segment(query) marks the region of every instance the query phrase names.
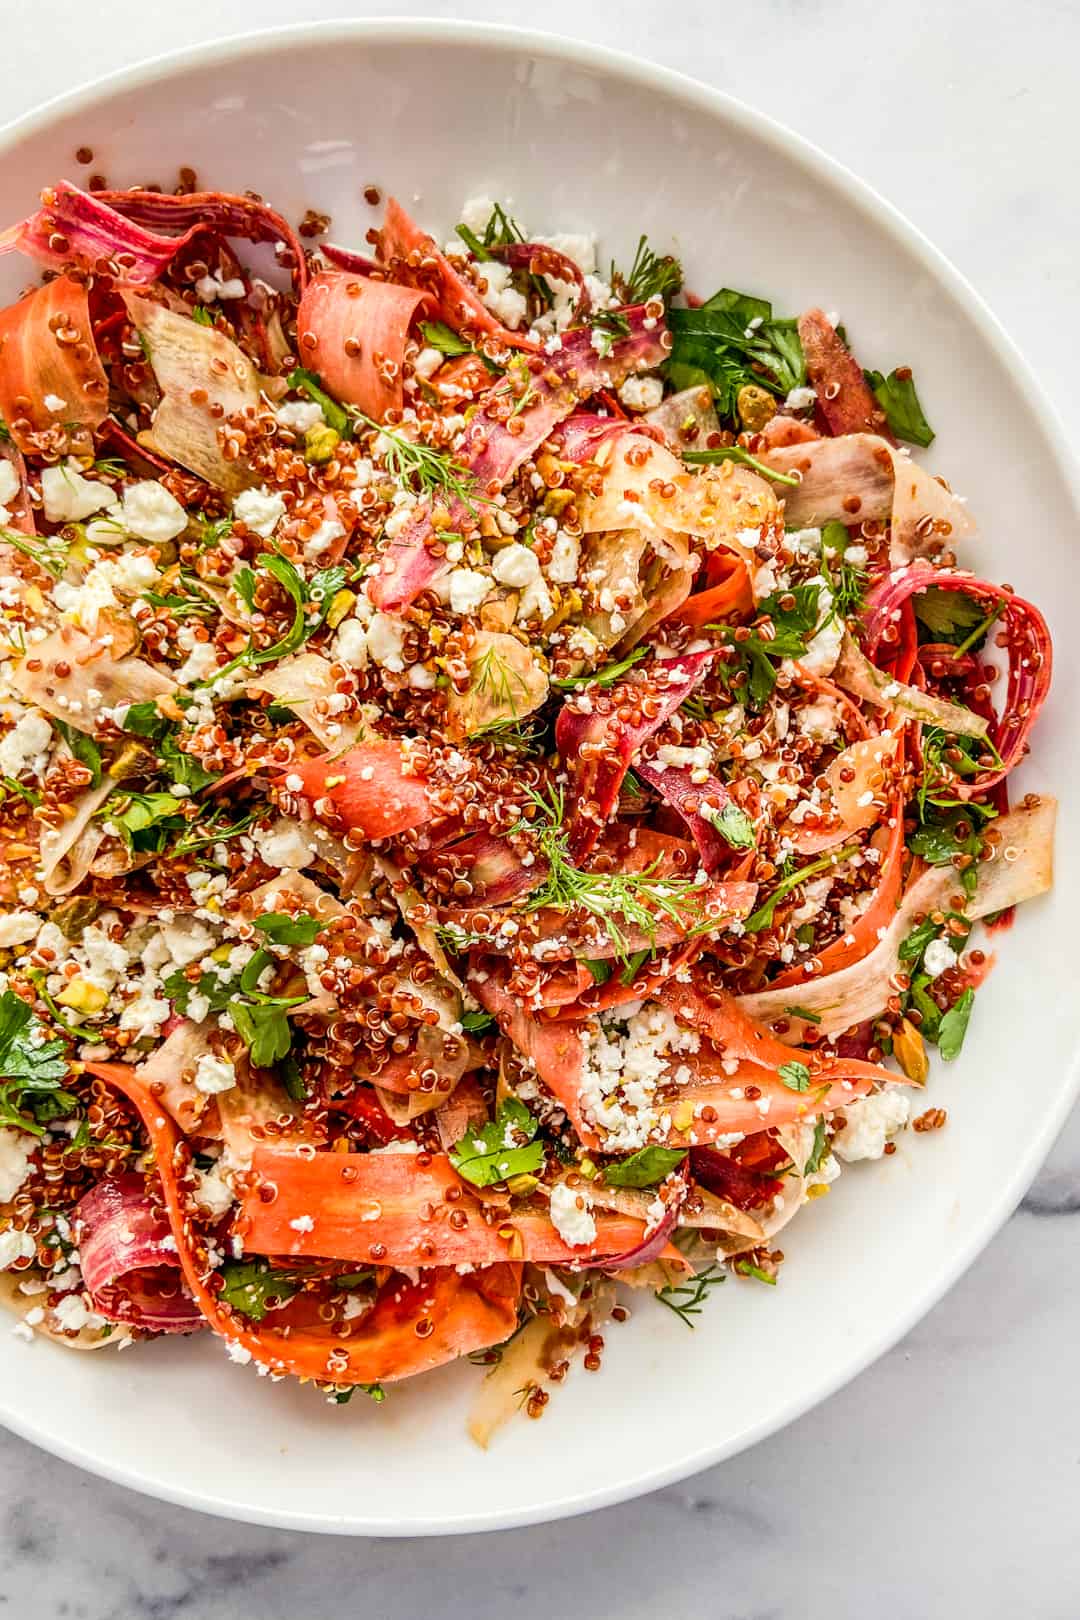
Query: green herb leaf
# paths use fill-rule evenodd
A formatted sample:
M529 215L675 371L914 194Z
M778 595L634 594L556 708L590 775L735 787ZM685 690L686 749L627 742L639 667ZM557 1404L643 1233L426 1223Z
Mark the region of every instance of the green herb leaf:
M785 1087L797 1092L806 1092L810 1086L810 1070L804 1063L797 1061L791 1061L780 1066L777 1072Z
M426 345L449 357L465 355L473 352L473 345L443 322L420 322L420 329Z
M801 481L797 476L785 474L770 467L739 446L732 445L699 451L685 450L680 452L683 461L695 465L717 464L728 461L748 466L760 475L776 483L794 487Z
M910 368L902 367L893 370L887 377L876 371L865 371L864 376L886 417L889 426L897 438L925 448L933 442L935 435L924 414L916 391Z
M161 853L168 844L170 834L184 829L188 823L182 812L186 800L165 792L136 793L131 791L114 803L111 799L96 813L116 827L122 839L129 848L140 853Z
M683 268L673 255L657 255L649 246L646 235L642 235L639 240L632 266L628 274L621 274L612 263L609 280L627 304L645 303L655 298L661 298L666 306L683 285Z
M805 359L795 320L775 320L769 302L725 288L695 310L670 309L668 317L674 345L666 368L673 387L688 387L704 379L711 388L719 415L738 423L738 394L747 384L763 388L782 398L806 381Z
M311 946L326 925L305 912L292 916L285 913L271 912L255 920L253 926L275 943L285 945Z
M79 731L64 721L54 720L53 723L62 736L74 758L89 769L92 774L91 787L96 787L100 784L102 772L102 758L100 750L92 738Z
M911 598L916 619L930 632L931 639L956 645L984 620L985 614L980 604L962 592L931 586Z
M821 1015L798 1005L792 1005L784 1009L788 1015L799 1018L812 1025L820 1025L822 1021Z
M229 1007L229 1012L237 1031L249 1049L252 1063L257 1067L270 1068L288 1055L292 1042L292 1030L284 1006L279 1002L260 1004L232 1001Z
M826 1120L824 1116L819 1116L815 1124L813 1144L809 1155L803 1167L803 1175L807 1176L817 1173L820 1169L826 1155L828 1138Z
M927 946L938 934L938 926L928 917L924 922L918 925L909 932L902 941L898 949L899 962L917 965L921 960Z
M658 1301L674 1312L691 1330L695 1325L693 1318L699 1315L713 1288L723 1283L726 1276L725 1268L714 1263L685 1283L669 1286L657 1291L656 1296Z
M595 672L553 680L550 685L561 690L570 690L592 686L605 690L615 684L648 654L649 649L643 645L635 648L623 659L604 666Z
M449 1151L450 1160L459 1175L476 1186L486 1187L516 1175L537 1173L543 1166L545 1154L543 1142L534 1141L540 1125L524 1104L514 1098L508 1098L502 1104L494 1121L478 1129L473 1127Z
M309 399L320 406L327 424L343 438L348 439L353 436L353 425L349 412L325 390L317 374L305 368L297 367L288 376L288 387L302 393Z
M482 1009L466 1011L462 1016L461 1021L463 1030L472 1034L485 1034L495 1027L495 1019L488 1013Z
M224 1261L220 1267L225 1282L217 1297L238 1312L256 1322L262 1321L269 1310L287 1302L295 1295L299 1286L297 1274L278 1268L272 1268L266 1260L258 1259L251 1261Z
M148 701L129 705L125 712L122 724L122 731L158 741L172 729L172 723L157 708L154 702Z
M196 305L192 307L191 316L196 323L207 327L211 327L215 324L213 315L207 307L202 305Z
M974 1003L974 990L968 987L963 993L955 1005L941 1017L937 1038L938 1048L943 1059L950 1062L959 1055L964 1042Z
M595 984L602 985L610 979L613 971L612 964L609 960L582 958L582 963L587 969L591 975Z
M220 773L207 770L198 760L181 749L173 732L163 736L159 744L159 757L164 768L171 777L174 784L186 786L192 793L196 793L218 780Z
M254 611L254 602L257 580L255 573L249 566L245 565L236 570L233 576L232 583L234 589L247 608L249 612Z
M859 850L859 845L853 844L828 852L816 860L783 878L764 903L745 920L744 931L753 933L760 931L771 925L777 904L788 894L810 878L852 858Z
M45 1040L45 1027L26 1002L8 989L0 997L0 1123L39 1136L43 1135L43 1126L51 1120L71 1113L78 1105L77 1098L62 1088L60 1082L69 1073L66 1049L62 1040Z
M753 821L746 811L732 801L728 801L718 812L703 812L706 818L732 848L739 849L749 849L754 847L756 838Z
M647 1145L618 1163L604 1166L603 1179L607 1185L640 1188L652 1187L662 1181L676 1169L686 1159L686 1152Z

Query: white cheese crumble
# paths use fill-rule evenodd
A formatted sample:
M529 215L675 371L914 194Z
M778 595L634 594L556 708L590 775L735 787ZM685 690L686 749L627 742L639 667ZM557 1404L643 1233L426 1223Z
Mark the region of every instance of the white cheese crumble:
M175 538L186 528L188 520L186 510L162 484L154 480L144 480L128 487L124 492L121 504L121 521L129 534L152 543L160 543Z
M29 768L35 776L44 773L53 736L51 722L38 711L30 711L22 716L11 731L0 742L0 775L17 778Z
M312 428L323 423L325 419L320 405L312 401L295 401L285 403L277 408L274 414L279 426L299 434L304 434Z
M630 410L643 411L654 409L661 404L663 397L663 384L659 378L629 376L618 390L618 398Z
M491 579L479 572L467 568L458 567L451 572L448 579L450 608L454 613L466 615L475 611L493 588Z
M234 499L232 509L235 517L262 538L269 538L286 512L285 503L280 495L263 486L241 491Z
M10 947L25 943L36 937L40 927L40 917L27 911L15 911L0 915L0 947Z
M945 939L935 938L930 941L925 950L922 965L929 977L935 978L958 963L958 955Z
M36 1252L36 1243L30 1234L12 1229L0 1233L0 1271L7 1270L19 1260L33 1258Z
M890 1086L878 1093L844 1105L846 1124L836 1135L833 1142L833 1152L846 1163L870 1159L881 1159L888 1139L907 1124L911 1113L911 1101L907 1089L896 1086Z
M404 636L404 621L397 617L377 612L372 618L366 633L366 644L367 650L376 663L393 673L402 673L404 666L402 655Z
M29 1134L5 1127L0 1129L0 1203L6 1203L13 1199L28 1178L30 1171L30 1162L38 1146L37 1140Z
M41 473L41 485L45 517L52 523L62 523L80 521L113 504L116 498L113 489L104 483L83 477L75 458L69 458L61 465L46 467Z
M553 1224L560 1237L571 1247L589 1245L595 1240L597 1231L595 1220L591 1212L592 1206L591 1199L585 1187L574 1189L561 1181L552 1189L550 1201L550 1213Z
M206 1053L200 1057L196 1065L194 1082L197 1089L208 1095L218 1094L231 1089L235 1084L236 1078L234 1065L230 1061L221 1059L210 1053Z

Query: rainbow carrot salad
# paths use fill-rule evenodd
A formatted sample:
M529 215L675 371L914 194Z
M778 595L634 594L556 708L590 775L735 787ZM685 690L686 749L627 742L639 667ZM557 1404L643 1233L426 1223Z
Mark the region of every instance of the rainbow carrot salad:
M470 1432L482 1443L518 1408L538 1417L577 1353L597 1369L607 1323L627 1319L627 1289L645 1290L693 1327L710 1293L778 1282L778 1232L853 1161L882 1158L905 1127L933 1131L987 971L991 932L1050 885L1055 801L1011 784L1051 681L1051 642L1039 607L965 566L975 525L966 503L910 453L934 439L909 369L865 370L836 314L780 315L756 293L691 294L678 261L649 244L601 270L591 235L534 236L497 203L470 200L451 243L440 245L391 198L359 251L330 245L325 215L293 226L256 196L197 191L189 173L177 193L54 184L0 245L35 262L35 283L0 314L0 780L0 1286L24 1336L86 1349L207 1330L257 1373L301 1378L339 1404L465 1355L481 1366Z

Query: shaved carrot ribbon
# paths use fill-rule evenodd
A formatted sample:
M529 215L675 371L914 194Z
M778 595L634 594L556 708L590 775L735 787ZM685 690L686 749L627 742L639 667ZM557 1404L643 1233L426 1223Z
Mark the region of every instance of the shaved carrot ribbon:
M272 1371L345 1385L405 1378L510 1337L516 1327L521 1268L508 1264L491 1265L465 1277L443 1267L434 1269L414 1284L392 1277L346 1342L322 1321L303 1295L275 1315L280 1325L249 1326L209 1289L196 1261L190 1224L178 1184L184 1155L184 1142L174 1123L163 1114L128 1064L87 1064L87 1070L120 1090L137 1109L152 1145L181 1269L190 1291L213 1330L238 1347L237 1359L245 1359L243 1352Z

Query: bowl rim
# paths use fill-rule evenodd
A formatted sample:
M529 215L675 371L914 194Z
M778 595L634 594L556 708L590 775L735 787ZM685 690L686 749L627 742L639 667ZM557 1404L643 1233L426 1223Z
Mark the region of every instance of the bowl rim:
M462 43L534 55L621 78L642 90L674 97L741 130L799 164L820 183L839 194L906 250L962 307L981 339L1007 368L1061 476L1080 525L1080 464L1058 411L1022 353L982 296L923 232L857 174L802 135L736 97L681 72L612 47L509 24L430 18L371 17L316 20L245 31L146 57L73 88L0 125L0 162L23 140L47 130L52 123L119 94L149 87L176 74L327 41L373 41L437 47ZM1032 1141L988 1197L981 1219L968 1239L863 1349L833 1368L776 1413L718 1442L694 1447L676 1462L641 1469L611 1485L514 1510L495 1508L409 1522L355 1514L336 1516L242 1506L206 1492L171 1484L44 1432L16 1411L0 1410L0 1425L87 1472L154 1498L230 1520L318 1533L384 1537L454 1535L515 1528L567 1518L623 1502L687 1478L758 1443L827 1399L897 1344L943 1298L1012 1214L1043 1162L1080 1092L1080 1042Z

